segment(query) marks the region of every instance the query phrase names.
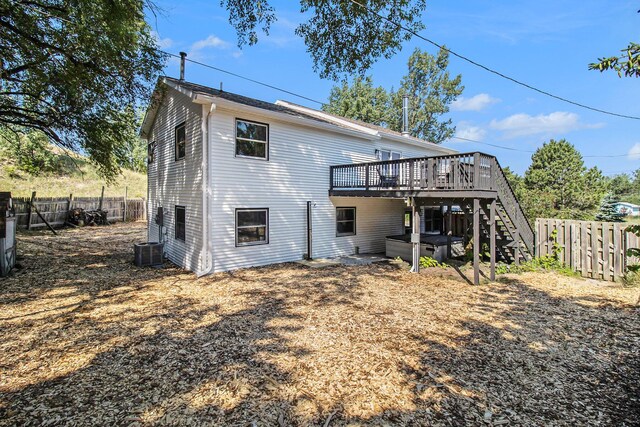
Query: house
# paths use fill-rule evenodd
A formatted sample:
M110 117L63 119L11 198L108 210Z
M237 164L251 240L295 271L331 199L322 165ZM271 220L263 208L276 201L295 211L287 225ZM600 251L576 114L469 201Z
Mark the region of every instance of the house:
M625 202L618 202L615 206L618 213L619 213L626 216L640 216L640 206L631 203Z
M479 153L459 155L453 150L380 127L343 118L284 101L270 103L169 77L159 80L141 129L141 136L149 142L148 185L149 241L164 241L166 255L171 261L201 275L210 273L310 258L385 252L386 237L406 234L407 226L415 237L408 244L416 248L420 232L442 231L443 206L459 205L473 218L476 242L481 234L496 247L496 237L502 244L497 248L518 260L532 249L533 235L515 199L494 158ZM500 189L494 181L500 177Z

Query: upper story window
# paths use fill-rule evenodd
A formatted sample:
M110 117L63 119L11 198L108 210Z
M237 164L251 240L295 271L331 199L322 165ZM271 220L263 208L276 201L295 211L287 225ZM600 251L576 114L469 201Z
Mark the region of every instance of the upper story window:
M402 158L402 154L399 152L397 152L389 150L376 150L376 156L380 161L393 160L397 160Z
M186 129L185 122L175 127L175 160L179 160L184 158L186 154Z
M236 119L236 156L258 158L268 160L268 143L269 125L261 123L238 119Z
M150 164L154 162L155 158L156 145L156 141L155 141L148 143L147 163Z

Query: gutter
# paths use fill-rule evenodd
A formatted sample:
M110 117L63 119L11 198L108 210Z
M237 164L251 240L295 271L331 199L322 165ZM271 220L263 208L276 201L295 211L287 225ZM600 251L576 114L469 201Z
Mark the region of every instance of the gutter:
M202 104L202 161L201 165L202 169L202 243L201 254L202 266L200 270L196 271L197 278L211 273L213 269L213 254L210 246L209 225L209 145L209 120L211 115L216 109L216 104L213 103L209 104Z

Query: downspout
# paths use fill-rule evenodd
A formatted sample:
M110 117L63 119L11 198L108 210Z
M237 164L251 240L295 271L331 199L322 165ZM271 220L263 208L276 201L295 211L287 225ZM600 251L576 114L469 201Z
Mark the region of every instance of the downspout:
M195 273L199 277L210 274L213 269L213 255L210 250L209 221L209 142L209 121L211 114L216 110L216 105L212 103L202 105L202 114L203 118L202 127L202 202L202 237L201 260L202 258L201 269Z

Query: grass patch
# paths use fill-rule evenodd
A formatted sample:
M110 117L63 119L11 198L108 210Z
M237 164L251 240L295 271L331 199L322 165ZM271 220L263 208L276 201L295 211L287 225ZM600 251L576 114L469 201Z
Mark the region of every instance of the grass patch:
M72 158L62 153L55 153L58 165L57 171L45 173L35 176L20 170L14 165L12 159L4 159L0 165L0 187L5 191L11 191L14 197L29 197L32 191L36 191L39 197L57 197L66 196L72 193L77 197L99 197L103 184L105 187L105 196L123 196L127 186L129 197L147 197L147 182L145 174L123 169L121 174L116 178L115 182L109 185L99 176L96 167L85 158L80 156Z

